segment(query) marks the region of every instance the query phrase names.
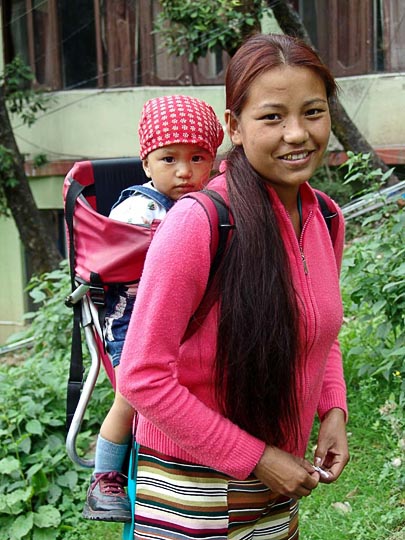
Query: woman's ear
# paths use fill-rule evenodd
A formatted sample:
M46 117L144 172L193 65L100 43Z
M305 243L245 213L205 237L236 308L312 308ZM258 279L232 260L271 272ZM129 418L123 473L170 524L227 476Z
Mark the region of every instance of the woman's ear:
M148 159L146 156L146 158L142 160L142 165L145 173L148 178L151 178L151 174L148 163Z
M239 121L235 115L228 109L225 112L225 121L228 134L233 144L236 146L242 145L242 140L239 127Z

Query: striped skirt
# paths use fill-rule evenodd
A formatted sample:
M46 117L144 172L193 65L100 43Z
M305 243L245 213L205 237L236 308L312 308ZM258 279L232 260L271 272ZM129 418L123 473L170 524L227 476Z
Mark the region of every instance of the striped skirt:
M140 445L139 451L136 486L134 539L139 540L222 540L226 539L239 540L298 540L298 503L293 499L275 495L264 485L254 477L242 481L234 480L208 467L188 464Z

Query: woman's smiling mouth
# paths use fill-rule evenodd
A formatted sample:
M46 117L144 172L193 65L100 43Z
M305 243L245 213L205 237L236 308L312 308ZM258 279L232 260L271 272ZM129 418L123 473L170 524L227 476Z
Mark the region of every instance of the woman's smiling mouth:
M303 152L295 153L290 153L279 157L279 159L289 161L296 161L305 159L310 155L310 151L301 151Z

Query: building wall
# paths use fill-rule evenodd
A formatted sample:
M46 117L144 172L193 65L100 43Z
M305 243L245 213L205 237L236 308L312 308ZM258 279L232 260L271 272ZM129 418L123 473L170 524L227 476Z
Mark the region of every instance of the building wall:
M50 166L40 169L30 169L32 191L39 207L43 209L63 209L61 190L63 177L74 160L132 156L140 154L137 139L137 127L142 106L147 99L164 94L183 93L201 98L211 104L222 121L225 104L224 90L222 86L199 87L145 87L114 90L84 90L55 93L48 109L31 128L23 127L17 118L13 121L17 142L21 151L30 159L36 154L45 153L50 162L59 162L59 176L45 176L46 170L53 170ZM338 81L342 91L340 97L349 114L372 145L386 151L386 156L391 157L391 163L399 163L405 154L405 73L344 78ZM12 219L0 219L0 235L2 239L0 277L3 292L0 298L0 346L12 332L20 329L25 306L23 289L25 285L24 269L21 255L22 248ZM227 140L220 149L220 154L226 152Z

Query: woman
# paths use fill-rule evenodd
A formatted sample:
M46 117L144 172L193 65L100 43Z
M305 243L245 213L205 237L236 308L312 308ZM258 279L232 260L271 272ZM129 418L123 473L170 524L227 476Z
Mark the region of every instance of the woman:
M333 246L315 195L308 182L322 158L330 133L329 100L337 90L333 77L310 48L290 37L279 35L256 35L243 44L229 63L226 80L226 124L233 146L220 174L208 186L222 195L229 204L235 227L214 284L218 299L197 331L183 341L189 321L204 296L210 267L210 226L204 211L195 201L181 199L160 228L149 251L123 353L120 391L139 413L136 436L139 447L135 519L135 538L228 538L298 539L298 499L311 493L320 482L331 483L338 478L349 459L345 428L347 412L341 356L337 338L342 319L339 278L344 232L343 217L339 209ZM313 466L304 456L316 412L321 421Z

